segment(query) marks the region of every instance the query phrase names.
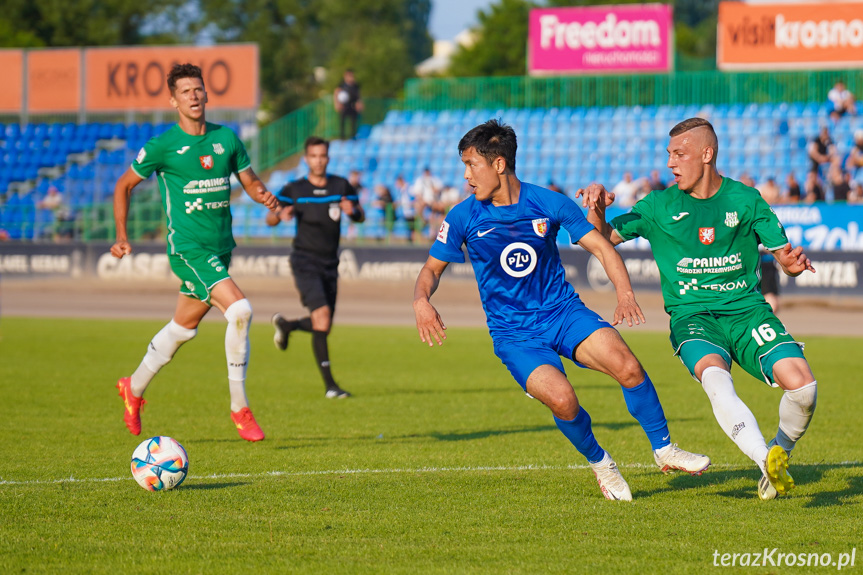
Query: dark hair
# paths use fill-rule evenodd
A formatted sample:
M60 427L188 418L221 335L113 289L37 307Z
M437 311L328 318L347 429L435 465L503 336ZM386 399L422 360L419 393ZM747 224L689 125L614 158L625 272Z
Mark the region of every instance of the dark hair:
M714 138L716 137L714 129L708 120L698 117L694 117L683 121L674 126L669 132L669 136L673 137L699 127L707 127L712 134Z
M460 157L467 149L472 147L490 164L498 157L503 157L507 165L514 173L516 166L517 139L514 129L498 120L490 120L472 129L463 136L458 145L458 149Z
M176 92L176 81L183 78L197 78L204 82L201 68L190 63L183 64L175 64L167 75L167 84L172 96Z
M304 153L308 153L309 147L315 146L322 145L326 146L328 153L329 146L329 142L322 138L315 136L310 136L305 140L304 145Z
M713 127L709 121L703 118L697 117L684 120L675 125L669 132L669 136L674 137L694 129L702 127L706 128L709 132L710 139L709 143L713 150L713 158L712 163L715 165L719 150L718 138Z

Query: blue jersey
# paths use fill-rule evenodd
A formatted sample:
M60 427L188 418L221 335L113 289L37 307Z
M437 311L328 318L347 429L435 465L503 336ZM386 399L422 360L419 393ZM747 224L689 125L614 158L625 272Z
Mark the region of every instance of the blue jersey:
M576 203L564 195L522 181L518 204L507 206L495 206L489 201L478 201L472 196L455 206L447 215L430 252L431 256L446 262L465 262L461 246L465 243L473 267L491 335L527 339L541 333L568 304L578 299L577 293L566 280L556 241L561 226L567 229L573 244L594 228L587 220Z

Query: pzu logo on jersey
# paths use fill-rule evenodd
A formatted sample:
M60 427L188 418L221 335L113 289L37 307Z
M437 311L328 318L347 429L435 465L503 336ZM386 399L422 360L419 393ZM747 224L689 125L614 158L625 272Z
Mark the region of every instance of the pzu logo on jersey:
M535 249L528 244L521 242L515 242L507 246L502 252L500 258L500 263L503 270L512 277L519 278L523 277L531 273L535 269L537 262L537 255Z

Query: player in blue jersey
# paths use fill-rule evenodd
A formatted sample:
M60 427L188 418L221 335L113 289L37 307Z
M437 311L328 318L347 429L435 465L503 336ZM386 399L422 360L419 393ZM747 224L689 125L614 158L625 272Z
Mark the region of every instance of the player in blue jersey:
M611 244L589 224L578 206L566 196L519 180L515 175L516 135L512 128L493 120L473 128L460 140L458 148L473 195L454 207L447 215L416 282L414 304L417 326L422 342L441 345L447 328L429 300L449 262L465 262L462 248L465 244L475 273L495 352L527 394L548 406L559 429L591 465L606 499L632 500L631 491L609 454L597 443L591 428L591 419L566 377L560 355L568 358L578 365L608 374L620 383L628 410L642 426L650 441L655 460L663 472L682 470L698 476L711 464L707 456L686 452L670 442L668 426L654 386L633 353L612 326L624 322L631 326L644 321L643 313L636 302L625 265ZM599 259L616 289L618 303L611 326L584 305L565 277L556 241L561 226L569 232L571 239Z

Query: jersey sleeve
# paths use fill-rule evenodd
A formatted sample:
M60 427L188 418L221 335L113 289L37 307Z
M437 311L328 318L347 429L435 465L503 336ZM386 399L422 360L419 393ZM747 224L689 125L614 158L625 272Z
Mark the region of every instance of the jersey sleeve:
M290 206L294 205L293 186L293 181L284 185L275 195L281 206Z
M147 179L153 172L158 170L161 165L161 148L155 138L150 138L139 151L137 156L131 165L131 169L139 176L143 179Z
M761 244L763 244L767 250L772 251L779 249L786 245L788 241L784 228L775 213L766 201L760 195L756 198L754 210L753 229L758 237Z
M453 263L465 263L465 258L462 249L465 239L465 230L467 213L463 206L466 202L455 205L446 216L442 223L436 238L429 252L431 256L442 261Z
M637 202L628 213L618 216L611 220L610 224L613 228L624 241L628 241L637 237L644 237L648 239L652 227L653 213L653 207L650 194Z
M230 129L230 132L234 141L233 170L237 174L250 168L251 166L251 162L246 149L244 145L237 135Z
M577 204L571 199L563 194L555 193L549 197L556 204L554 207L554 213L560 224L569 234L573 244L577 243L584 235L594 230L594 226L590 224Z

